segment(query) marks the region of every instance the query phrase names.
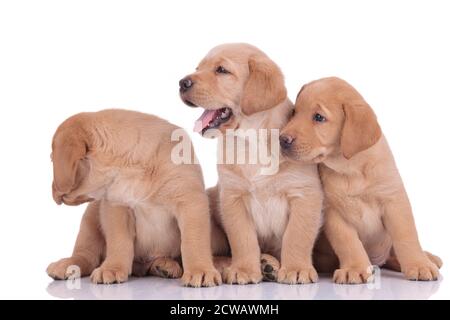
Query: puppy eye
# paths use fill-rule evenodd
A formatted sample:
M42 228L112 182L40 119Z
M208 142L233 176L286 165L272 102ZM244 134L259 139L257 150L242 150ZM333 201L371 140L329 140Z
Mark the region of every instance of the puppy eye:
M218 66L216 69L216 73L225 74L229 74L230 72L223 67L222 66Z
M326 120L326 118L320 114L319 113L315 113L313 117L313 120L316 122L325 122Z

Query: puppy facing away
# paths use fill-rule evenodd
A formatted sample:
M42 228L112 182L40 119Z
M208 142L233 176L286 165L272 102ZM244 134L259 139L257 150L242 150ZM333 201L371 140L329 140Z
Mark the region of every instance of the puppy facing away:
M172 131L180 129L164 120L147 114L122 110L106 110L98 112L77 114L61 124L54 135L52 146L52 156L54 177L53 186L53 198L59 204L76 205L90 201L83 218L72 256L51 264L46 271L55 279L66 279L70 274L70 266L74 265L80 268L81 276L90 275L94 283L110 283L126 281L131 272L138 275L150 274L176 278L181 276L182 270L177 261L181 256L183 271L182 283L191 286L213 286L221 283L221 276L213 266L211 243L211 233L214 238L214 251L220 253L227 248L226 239L220 230L211 230L208 198L204 188L202 173L198 164L176 164L171 161L171 153L176 142L171 140Z
M231 248L232 263L223 273L224 282L242 284L259 282L262 278L259 261L261 253L272 255L281 260L281 266L278 272L278 281L291 284L316 282L317 274L312 263L312 249L321 224L322 193L316 164L291 163L279 157L278 140L278 130L286 124L294 108L287 96L282 73L277 65L262 51L248 44L224 44L212 49L200 63L195 72L180 80L180 97L187 105L206 109L193 129L204 136L220 134L219 149L227 158L218 162L218 186L209 190L210 201L217 204L213 213L224 228ZM278 160L276 169L269 173L262 173L269 165L259 158L253 162L249 160L257 148L267 149L272 160ZM271 135L273 129L276 133L275 143L266 138ZM247 160L239 162L237 158L242 157Z
M329 243L338 257L339 267L334 273L334 282L339 283L365 283L371 275L371 265L384 266L403 272L406 278L412 280L436 280L442 263L439 258L422 250L418 237L409 200L386 139L383 135L373 110L356 90L343 80L336 78L326 78L306 84L299 93L295 106L295 114L283 130L280 139L283 154L298 162L319 163L319 170L325 194L324 215L324 236L318 243L315 251L315 261L319 270L329 270L333 259L331 250L327 249Z

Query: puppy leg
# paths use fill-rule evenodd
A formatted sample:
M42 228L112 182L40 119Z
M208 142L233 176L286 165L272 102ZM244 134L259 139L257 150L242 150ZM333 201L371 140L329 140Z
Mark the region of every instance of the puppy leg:
M422 249L419 242L410 204L405 191L400 194L394 200L385 204L385 211L383 217L383 221L393 241L393 246L402 271L407 279L412 280L437 280L439 274L438 267L440 263L440 259L430 258ZM436 265L434 261L438 263Z
M182 278L183 285L196 287L207 286L213 286L221 284L221 277L218 271L214 267L212 258L209 209L207 195L203 192L196 192L192 191L186 198L181 200L178 204L177 216L176 216L181 234L181 249L182 261L184 272Z
M214 256L226 256L230 255L230 250L227 238L224 231L221 223L219 201L219 194L218 187L216 186L206 190L208 196L210 212L211 220L211 233L212 251Z
M156 276L164 278L180 278L183 271L178 261L168 257L160 257L152 261L151 265L148 271L150 275Z
M339 213L330 208L325 211L325 233L339 260L341 269L335 270L333 279L335 283L344 284L357 284L367 282L372 274L371 269L371 263L363 245L359 238L357 231L344 220Z
M232 254L232 265L224 270L224 281L229 284L236 283L240 284L257 283L262 280L262 275L260 267L260 250L255 227L253 222L244 205L242 198L225 193L221 196L222 202L222 215L224 228L227 234Z
M89 204L83 216L74 249L71 257L60 260L49 265L47 269L47 272L49 276L55 279L67 279L71 277L77 276L70 267L75 266L80 269L81 277L90 275L95 268L99 266L105 250L105 245L104 238L100 230L99 209L100 203L97 201Z
M102 200L100 208L100 218L106 242L106 257L101 266L94 270L91 275L92 282L108 284L125 282L131 273L134 255L134 240L135 232L134 217L127 207L115 205Z
M303 198L295 197L289 200L290 211L289 220L283 237L281 255L281 267L278 273L278 282L290 284L294 284L299 283L303 284L317 282L318 276L312 262L312 256L314 244L319 232L321 221L321 197L314 195L308 195Z

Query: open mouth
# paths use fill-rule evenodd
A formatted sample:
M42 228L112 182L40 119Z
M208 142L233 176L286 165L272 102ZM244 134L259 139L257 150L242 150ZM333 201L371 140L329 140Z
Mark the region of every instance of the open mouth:
M188 100L183 99L183 102L187 105L191 107L197 107L195 104Z
M231 109L227 107L222 108L214 110L205 110L198 120L197 120L195 124L194 131L200 133L202 135L208 130L217 128L221 125L229 120L233 114Z

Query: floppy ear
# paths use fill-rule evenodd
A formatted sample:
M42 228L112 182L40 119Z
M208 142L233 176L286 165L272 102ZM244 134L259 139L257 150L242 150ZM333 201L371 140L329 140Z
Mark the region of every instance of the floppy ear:
M380 138L382 133L375 114L369 105L363 101L359 101L355 104L344 104L343 108L345 116L345 120L342 131L341 138L341 150L345 158L348 159L356 154L369 148L375 144Z
M300 95L307 85L306 84L302 86L296 97L296 101L297 101Z
M55 181L53 181L52 184L52 195L55 202L59 205L63 204L62 203L62 195L57 192L55 185Z
M55 200L58 204L58 201L55 197L55 191L62 193L67 193L73 190L76 180L77 171L81 160L84 158L88 150L88 144L85 136L81 131L81 129L74 128L70 128L67 130L62 130L56 133L53 142L53 150L52 154L54 178L53 185L52 187Z
M277 65L267 57L263 56L254 56L249 58L249 78L245 86L242 98L240 103L243 113L247 115L266 110L271 108L282 102L287 96L286 87L285 89L283 74Z

